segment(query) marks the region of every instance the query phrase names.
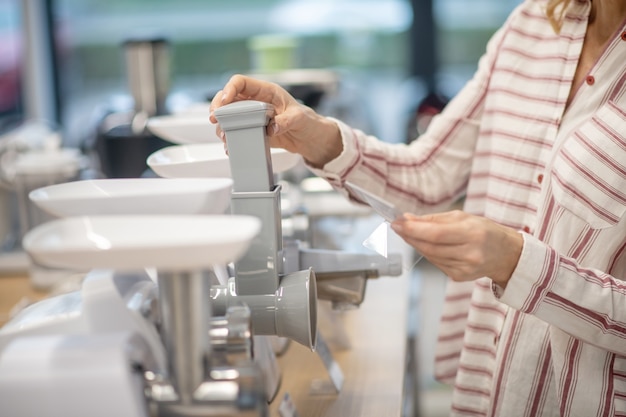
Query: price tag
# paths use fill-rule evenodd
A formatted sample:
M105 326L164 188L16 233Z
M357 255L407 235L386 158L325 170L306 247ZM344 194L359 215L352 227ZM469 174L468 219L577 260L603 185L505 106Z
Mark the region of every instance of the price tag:
M285 394L279 406L278 410L280 417L298 417L297 411L289 394L290 393L285 393Z
M390 203L364 189L349 182L345 182L345 187L354 195L367 204L378 214L390 223L402 216L402 212Z

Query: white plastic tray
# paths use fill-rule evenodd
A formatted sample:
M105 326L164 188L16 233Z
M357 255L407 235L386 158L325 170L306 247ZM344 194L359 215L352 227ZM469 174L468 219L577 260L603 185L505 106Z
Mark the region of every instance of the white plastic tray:
M155 178L129 178L127 179L104 179L69 182L45 187L32 191L29 195L30 199L43 210L55 216L64 217L80 215L145 214L223 214L229 205L232 186L232 178L199 178L177 179Z
M71 217L52 221L36 227L24 236L23 245L27 253L39 264L52 267L81 269L102 268L128 269L133 270L149 267L167 270L193 270L234 261L243 254L260 229L260 220L252 216L229 216L189 215L172 216L144 215L140 216L99 216Z
M181 114L158 116L152 117L148 120L147 127L153 134L167 141L178 144L209 143L221 143L221 139L216 135L216 125L210 122L209 117L209 113L205 114Z
M172 146L160 149L148 157L147 162L154 172L161 177L172 178L215 177L231 177L230 164L222 143L215 144L193 144ZM271 148L272 168L275 173L284 172L296 166L301 159L300 155L289 152L283 149Z

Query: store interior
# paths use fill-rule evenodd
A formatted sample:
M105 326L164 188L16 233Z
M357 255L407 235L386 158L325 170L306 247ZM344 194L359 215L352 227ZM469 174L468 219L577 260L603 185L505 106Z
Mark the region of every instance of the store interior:
M345 416L443 417L449 414L450 389L433 379L438 323L447 278L392 232L378 210L349 201L308 170L300 158L260 146L259 151L232 152L202 166L203 155L222 145L209 118L209 102L233 74L244 74L276 82L309 107L393 144L417 141L430 121L471 77L490 37L520 1L398 0L35 0L0 0L0 398L14 398L10 405L0 403L0 416L77 416L89 408L92 415ZM64 246L63 239L84 235L87 242L97 228L123 243L103 257ZM26 241L37 243L32 230L59 223L66 235L43 236L41 242L56 241L58 254L24 248ZM224 214L230 206L231 213L255 218L248 228L262 237L242 236L239 248L227 246L240 227ZM246 276L258 257L277 261L267 276L253 282ZM215 215L204 224L185 222L198 213ZM92 214L108 215L107 222L73 221ZM222 229L222 238L210 242L203 231ZM262 137L263 123L241 130ZM136 227L146 232L134 241L127 236ZM124 189L105 181L125 178ZM198 242L196 246L175 245L178 240ZM61 344L65 357L51 359ZM254 110L262 120L269 112L264 108ZM272 156L254 160L249 154Z

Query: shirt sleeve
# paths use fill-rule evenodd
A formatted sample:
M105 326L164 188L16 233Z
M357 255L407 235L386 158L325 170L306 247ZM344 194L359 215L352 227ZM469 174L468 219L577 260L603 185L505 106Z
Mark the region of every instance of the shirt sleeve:
M626 354L626 309L623 302L626 291L626 283L597 269L583 268L573 259L560 255L547 244L528 234L523 234L524 238L523 250L516 269L504 290L494 291L500 301L527 314L531 314L576 338L603 349L622 355Z
M496 32L488 44L487 51L480 60L477 72L461 91L431 123L426 133L408 145L387 143L336 120L341 132L343 151L339 156L320 169L309 167L314 174L326 179L339 191L348 195L343 186L347 180L394 204L403 211L429 211L447 207L463 195L467 186L473 157L478 136L485 97L497 50L507 28L506 24Z

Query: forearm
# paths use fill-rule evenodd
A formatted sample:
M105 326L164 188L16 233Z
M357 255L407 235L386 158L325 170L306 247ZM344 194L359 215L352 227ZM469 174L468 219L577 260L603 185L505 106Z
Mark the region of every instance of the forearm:
M570 258L564 257L542 242L528 235L524 235L525 241L520 261L506 288L500 295L500 301L528 314L532 314L544 321L583 341L621 355L626 354L626 284L621 280L595 269L583 268Z
M311 109L305 106L304 111L305 117L309 117L316 120L315 127L315 140L306 141L302 141L299 146L299 152L310 166L314 168L321 169L329 162L337 158L343 152L343 143L339 126L334 120L327 118L316 113Z
M344 182L349 181L366 189L393 203L402 211L415 212L439 211L447 208L463 194L467 184L478 126L471 118L459 122L458 115L449 112L438 119L440 128L431 131L431 136L421 138L410 145L386 143L340 122L336 122L341 131L342 149L339 156L326 164L322 169L311 165L314 173L328 180L334 187L347 194L343 187ZM452 135L448 135L446 126L456 126ZM447 141L446 146L441 146L441 141Z

